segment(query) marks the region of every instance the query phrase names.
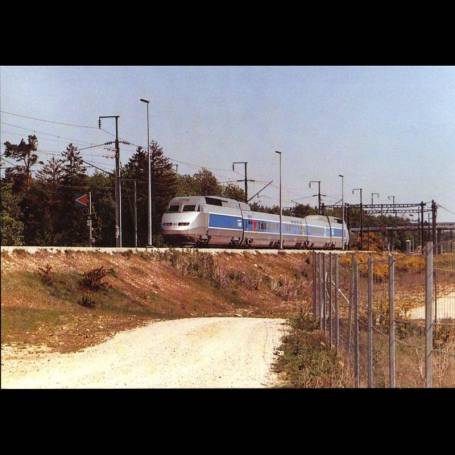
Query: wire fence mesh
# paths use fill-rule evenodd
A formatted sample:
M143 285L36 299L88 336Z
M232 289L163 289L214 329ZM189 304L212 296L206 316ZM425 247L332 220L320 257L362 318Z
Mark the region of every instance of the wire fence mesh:
M353 387L420 387L431 386L440 387L455 386L455 266L453 245L436 245L434 250L445 251L433 257L433 245L429 243L423 256L416 257L415 266L410 269L409 261L405 261L396 255L382 255L313 253L313 311L320 323L320 328L325 334L329 344L343 360Z
M433 386L446 387L455 386L455 240L448 240L436 244L434 250L438 254L434 257L433 278L434 291L433 306L434 323L433 338Z

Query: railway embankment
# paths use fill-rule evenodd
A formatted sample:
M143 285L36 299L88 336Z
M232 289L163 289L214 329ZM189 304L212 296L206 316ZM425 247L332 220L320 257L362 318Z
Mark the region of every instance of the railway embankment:
M32 249L17 248L8 250L2 248L1 291L2 345L33 346L60 352L72 352L102 342L120 331L146 325L149 321L192 317L224 316L251 317L286 317L311 302L311 274L310 255L306 252L273 254L258 252L234 252L218 251L216 255L206 251L165 249L142 251L125 250L120 252L70 249Z

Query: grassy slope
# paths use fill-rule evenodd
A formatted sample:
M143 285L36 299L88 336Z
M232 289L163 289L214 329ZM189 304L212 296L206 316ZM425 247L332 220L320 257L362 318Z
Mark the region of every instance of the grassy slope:
M311 266L308 254L288 255L221 254L214 256L202 253L131 254L69 253L51 254L43 251L34 255L21 253L2 254L1 296L2 300L2 343L14 343L44 345L61 352L72 351L97 343L119 331L141 325L152 319L224 315L268 316L289 317L311 306ZM296 326L297 332L285 341L282 369L288 386L338 386L350 383L346 371L325 345L320 333L310 328L305 320ZM406 289L415 288L416 278L422 274L423 263L421 258L401 256L397 263L398 282L407 285L403 289L397 284L397 293L406 293ZM90 292L80 287L81 273L101 266L113 271L106 279L109 287L102 291ZM37 268L51 265L52 285L46 285L41 279ZM77 304L82 295L89 295L97 304L92 310ZM362 258L361 275L365 275L364 262ZM339 262L350 262L348 256ZM313 366L308 374L307 363ZM378 371L378 383L383 375ZM381 275L384 269L377 269Z
M138 326L152 319L222 315L285 316L303 304L308 304L310 296L309 281L305 279L310 267L305 255L256 256L249 254L242 255L224 254L214 257L204 253L178 254L118 254L68 253L52 254L43 251L34 255L21 252L10 255L2 253L2 343L42 344L62 352L76 350L99 342L117 331ZM112 272L104 279L109 286L105 289L93 293L80 285L81 273L102 266ZM44 284L38 268L51 265L51 284ZM77 303L83 295L88 296L97 303L94 308L85 308Z

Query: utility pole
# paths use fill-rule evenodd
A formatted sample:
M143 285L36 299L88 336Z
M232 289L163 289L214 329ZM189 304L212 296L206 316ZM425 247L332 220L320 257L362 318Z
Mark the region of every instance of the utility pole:
M244 179L242 180L238 180L239 182L244 181L244 185L245 201L247 204L248 200L248 181L254 182L253 181L255 180L248 180L247 173L247 168L248 162L242 162L244 161L240 162L233 162L232 164L232 168L233 172L235 169L235 164L243 164L244 166Z
M319 181L310 181L309 184L310 189L313 182L318 184L318 195L317 193L318 199L318 213L321 214L321 196L327 196L322 194L321 193L321 183L320 179ZM317 196L315 195L314 195L312 196Z
M386 197L390 200L391 198L392 200L392 201L394 208L394 214L396 218L397 216L397 212L395 210L395 195L391 195Z
M279 155L279 195L280 215L280 220L279 224L280 228L280 243L279 250L283 249L283 245L282 226L282 180L281 173L282 175L281 162L281 158L282 152L278 151L274 151Z
M422 201L420 204L420 237L421 253L424 254L424 207L425 203Z
M138 246L138 239L137 220L137 190L136 179L134 179L134 222L135 242L135 248L139 247Z
M362 195L363 189L361 188L356 188L352 190L352 194L356 193L355 192L355 191L359 191L360 193L360 249L363 249L363 204Z
M115 211L115 231L116 247L122 247L122 224L121 201L121 193L120 170L120 153L118 133L118 122L119 116L99 116L99 127L101 130L101 118L114 118L116 126L115 153L115 199L116 204Z
M89 216L88 220L89 234L89 247L92 247L93 245L93 239L92 220L92 194L90 190L89 193Z
M342 186L342 199L341 197L342 203L342 245L342 249L343 251L345 247L344 236L345 232L344 221L344 180L344 175L339 174L338 176L341 178Z
M152 175L151 168L151 160L150 147L149 124L149 100L140 98L140 101L146 103L147 109L147 140L148 162L148 246L152 247L152 195L151 190L152 180L151 173Z
M137 190L136 179L122 178L120 179L123 181L132 181L133 183L133 191L134 189L133 198L133 202L134 204L133 211L134 235L134 245L136 249L138 245L137 224ZM130 201L129 197L128 195L128 200Z
M380 195L379 193L371 193L371 205L375 204L374 203L374 196L377 196L379 199Z
M435 255L438 254L436 233L437 235L436 227L437 209L437 205L434 200L431 201L432 221L432 234L433 250Z
M380 194L378 193L371 193L371 204L373 207L374 201L374 196L377 196L378 199L380 196ZM367 245L368 251L370 248L370 233L368 233L367 241Z

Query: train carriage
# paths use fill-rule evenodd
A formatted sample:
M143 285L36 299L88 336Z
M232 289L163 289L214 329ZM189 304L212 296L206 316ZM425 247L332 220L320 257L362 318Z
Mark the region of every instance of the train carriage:
M248 204L230 199L214 196L191 196L187 197L177 197L172 199L162 219L162 233L167 243L178 245L236 246L265 248L270 247L278 247L280 239L280 224L279 215L251 211ZM313 215L302 218L282 216L283 246L287 248L341 248L343 229L345 229L344 241L347 246L349 236L345 225L338 218L320 215Z

